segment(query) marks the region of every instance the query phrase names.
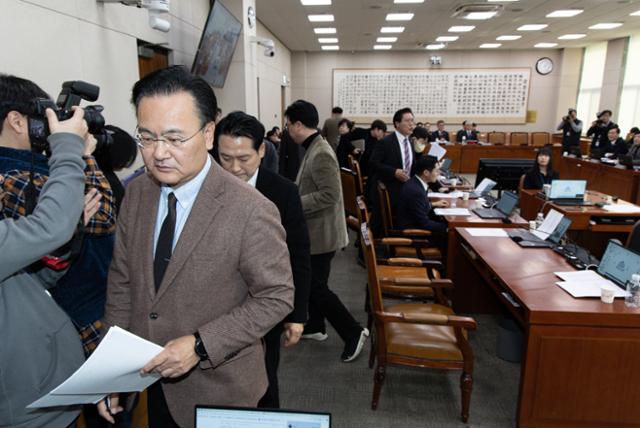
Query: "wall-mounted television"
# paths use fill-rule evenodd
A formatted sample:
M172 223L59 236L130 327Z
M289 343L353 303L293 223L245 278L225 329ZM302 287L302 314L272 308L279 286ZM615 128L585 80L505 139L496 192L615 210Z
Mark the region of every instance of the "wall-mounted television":
M232 59L242 28L241 22L226 9L219 1L215 1L212 6L203 32L200 41L191 72L201 77L214 87L223 88L231 63Z

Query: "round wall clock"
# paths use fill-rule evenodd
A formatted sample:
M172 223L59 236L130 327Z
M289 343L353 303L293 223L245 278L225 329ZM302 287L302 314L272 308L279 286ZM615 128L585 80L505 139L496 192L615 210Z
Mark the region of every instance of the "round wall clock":
M536 70L539 74L544 75L546 75L552 72L553 68L553 62L550 58L546 57L545 57L538 59L536 63Z

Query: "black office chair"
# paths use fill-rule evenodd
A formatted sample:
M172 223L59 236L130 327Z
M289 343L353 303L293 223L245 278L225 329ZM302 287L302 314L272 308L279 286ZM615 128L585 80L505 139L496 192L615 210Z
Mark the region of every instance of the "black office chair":
M640 219L634 225L629 235L627 240L626 247L637 252L640 252Z

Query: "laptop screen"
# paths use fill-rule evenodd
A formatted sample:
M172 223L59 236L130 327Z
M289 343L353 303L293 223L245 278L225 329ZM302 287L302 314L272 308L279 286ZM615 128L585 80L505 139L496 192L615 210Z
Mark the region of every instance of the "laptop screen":
M518 196L516 194L509 191L505 191L502 195L496 206L496 209L509 216L515 208L517 204L518 200Z
M331 424L330 422L331 418L330 414L324 413L318 413L302 412L282 410L273 410L249 408L242 408L210 406L196 406L195 419L195 428L330 428Z
M444 159L442 162L440 169L444 172L448 172L452 161L451 159Z
M554 244L558 244L560 240L564 235L569 228L572 222L569 218L563 217L560 221L551 235L546 239Z
M474 190L475 195L476 194L481 195L488 193L496 184L496 182L488 178L484 178L478 185Z
M614 241L609 242L598 268L598 273L603 276L613 281L623 287L633 274L640 273L640 254L629 249Z
M550 199L575 198L582 198L585 194L587 182L586 180L552 180L549 196Z

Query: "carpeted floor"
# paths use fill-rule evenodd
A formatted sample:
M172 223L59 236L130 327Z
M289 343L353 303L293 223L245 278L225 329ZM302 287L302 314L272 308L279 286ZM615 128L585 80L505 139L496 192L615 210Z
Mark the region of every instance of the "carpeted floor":
M497 318L489 315L477 315L478 330L470 334L475 356L474 388L472 396L469 424L463 424L460 419L460 407L459 372L445 372L436 370L389 367L377 411L372 411L370 407L373 387L373 371L368 368L369 342L358 360L352 363L343 363L340 359L343 343L332 329L328 329L329 338L326 342L305 341L292 348L283 349L279 374L282 408L325 411L333 414L333 428L388 427L419 428L474 427L514 427L515 423L520 365L500 360L496 355ZM356 249L351 245L344 251L338 252L333 261L330 285L357 319L364 325L366 318L363 305L366 279L366 271L355 263Z

